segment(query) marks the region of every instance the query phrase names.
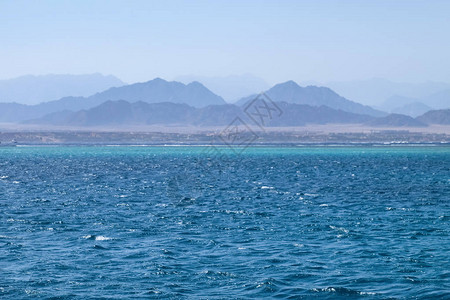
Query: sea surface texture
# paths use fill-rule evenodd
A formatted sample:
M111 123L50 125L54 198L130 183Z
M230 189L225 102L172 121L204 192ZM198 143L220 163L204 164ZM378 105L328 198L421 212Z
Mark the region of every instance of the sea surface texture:
M233 299L273 298L284 299L311 298L324 299L390 299L419 298L450 299L450 147L406 147L277 147L248 148L238 155L231 150L215 148L224 155L218 156L200 147L30 147L0 148L0 298L9 299L45 298L68 299L170 298Z

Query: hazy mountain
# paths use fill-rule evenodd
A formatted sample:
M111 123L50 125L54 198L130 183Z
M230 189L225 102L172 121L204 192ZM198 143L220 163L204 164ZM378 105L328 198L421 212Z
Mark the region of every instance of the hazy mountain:
M199 82L192 82L186 85L182 83L174 81L169 82L159 78L157 78L150 81L142 83L137 83L117 88L112 88L101 93L91 96L87 100L91 105L95 104L97 105L108 100L125 100L131 102L141 101L149 103L167 102L178 103L184 103L194 107L204 107L210 105L218 105L227 103L222 98L209 90Z
M371 126L396 127L424 127L428 126L424 123L420 121L409 116L398 114L389 114L388 116L377 118L370 121L365 124Z
M31 75L22 76L17 78L5 80L0 80L0 102L14 102L24 104L36 104L45 101L53 100L68 96L89 96L93 94L107 89L113 87L123 86L124 84L121 80L111 75L105 76L96 72L95 74L77 75L55 75L57 74L35 76Z
M36 117L36 115L33 110L33 108L34 107L16 103L0 103L0 122L16 122L25 120Z
M185 104L167 103L152 103L138 102L132 103L122 100L117 101L108 101L94 108L73 112L64 111L50 114L38 119L31 120L25 123L53 125L76 126L97 126L120 125L148 125L152 124L169 125L225 126L229 124L238 116L251 125L252 121L245 115L241 107L230 104L209 106L202 108L195 108ZM355 114L334 109L324 106L319 107L281 102L279 106L283 112L282 117L275 118L268 122L267 126L301 126L307 124L330 124L334 123L357 124L366 122L375 119L371 116Z
M430 111L416 118L418 120L424 123L431 124L450 125L450 109L444 109L442 110L436 110Z
M446 89L423 98L423 102L436 109L445 109L450 108L450 89Z
M196 107L202 107L217 104L225 104L224 100L210 91L200 83L195 82L185 85L179 82L169 82L159 78L146 82L133 84L115 88L111 88L107 90L88 97L66 97L58 100L47 102L32 106L20 105L15 105L11 108L11 104L0 103L0 111L7 107L10 113L2 117L0 113L0 121L7 122L23 121L29 119L38 118L47 114L60 111L69 110L76 111L84 109L89 109L99 105L109 100L125 100L131 102L143 101L149 103L169 102L176 103L184 103Z
M428 111L432 110L432 108L420 102L414 102L412 103L406 104L402 106L394 108L390 112L398 114L402 114L407 115L412 117L416 117L423 114Z
M342 97L329 88L313 86L302 87L293 81L289 81L287 82L278 84L264 93L273 101L278 102L285 102L299 104L304 104L314 106L320 106L324 105L328 107L353 113L370 115L375 116L382 116L387 114L372 108L349 100ZM253 95L241 99L235 104L240 105L244 105L253 99L257 95Z
M420 99L427 97L432 94L446 89L450 89L450 84L441 82L408 83L393 82L385 79L377 78L372 79L357 81L331 82L323 83L344 97L365 104L379 106L387 99L395 95L400 95L406 97ZM427 105L434 107L429 102L420 101Z
M222 96L227 102L234 102L243 97L254 93L258 93L269 88L269 85L261 78L248 74L242 75L235 75L220 77L197 76L191 75L180 76L175 79L184 83L188 83L194 81L198 81L205 85L209 89L216 94Z
M390 112L397 108L414 103L420 103L420 99L411 97L407 97L399 95L394 95L389 97L378 106L376 107L378 108L385 111Z
M380 107L384 110L394 113L400 113L409 115L415 117L420 115L430 110L435 109L443 109L450 108L450 89L441 91L420 99L418 98L407 97L395 95L387 99Z

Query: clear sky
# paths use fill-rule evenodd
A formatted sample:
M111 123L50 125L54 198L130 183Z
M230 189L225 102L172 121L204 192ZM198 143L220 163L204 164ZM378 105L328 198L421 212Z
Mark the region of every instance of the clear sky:
M261 1L217 1L101 1L89 0L65 1L61 0L41 1L0 0L0 80L26 74L68 73L77 74L98 72L115 75L127 82L145 81L157 77L169 79L188 74L214 76L249 73L263 78L271 84L291 79L298 81L315 81L354 80L381 77L397 81L450 81L450 1L429 0L425 1L380 0L374 1Z

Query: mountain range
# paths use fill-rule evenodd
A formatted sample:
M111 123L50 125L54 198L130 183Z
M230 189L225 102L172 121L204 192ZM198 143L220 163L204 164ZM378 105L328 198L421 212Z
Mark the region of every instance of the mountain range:
M76 126L97 126L120 125L167 125L222 126L229 125L237 116L248 124L252 124L251 119L243 112L242 108L232 104L212 105L201 108L195 108L186 104L166 102L160 103L148 103L140 101L132 103L122 100L116 101L107 101L96 107L86 110L75 112L66 111L50 114L38 119L28 121L27 123L53 125ZM363 123L374 118L370 116L355 114L323 106L317 107L306 105L280 102L276 103L283 113L283 117L268 120L266 126L302 126L308 124L351 123Z
M108 100L126 100L131 102L142 101L149 103L167 102L178 103L185 103L194 107L202 107L212 105L227 104L220 96L213 93L206 88L199 82L193 82L187 85L177 82L170 82L157 78L150 81L142 83L137 83L120 87L114 87L88 97L65 97L58 100L52 101L30 106L14 103L0 103L0 122L18 122L41 117L48 114L66 110L75 111L93 108Z
M352 113L363 114L374 116L383 116L387 114L372 108L349 100L339 95L332 90L326 87L322 87L312 86L302 87L293 81L289 81L284 83L278 84L265 92L266 95L273 101L280 102L284 101L289 103L304 104L314 106L327 106L331 108L338 109ZM252 100L256 95L253 95L243 98L236 102L237 105L245 105L247 102Z
M238 117L248 125L255 125L251 119L246 115L241 107L232 104L212 105L201 108L195 108L186 104L166 102L160 103L148 103L140 101L132 103L122 100L107 101L96 107L75 112L65 111L49 114L41 118L27 121L28 124L87 127L96 126L121 126L144 125L181 126L225 126L231 123ZM397 114L392 114L382 117L376 117L337 110L326 106L314 106L282 102L275 103L282 113L282 117L269 119L265 125L271 127L285 127L302 126L310 124L360 124L377 127L424 127L430 124L450 124L450 110L432 111L415 119L409 116Z
M218 96L199 82L183 83L156 78L150 81L110 88L87 97L67 97L34 105L27 105L16 103L0 103L0 122L55 125L62 126L97 126L120 125L149 125L153 124L170 125L220 126L229 124L234 118L239 117L250 124L252 120L244 113L244 108L258 95L252 95L241 99L234 104L227 104L222 97ZM308 124L364 124L370 126L407 126L420 127L429 124L447 124L449 110L440 110L428 113L415 118L401 114L389 114L346 99L327 87L308 86L302 87L293 81L289 81L273 86L263 94L280 108L284 117L271 119L266 126L302 126ZM412 111L418 107L411 107Z

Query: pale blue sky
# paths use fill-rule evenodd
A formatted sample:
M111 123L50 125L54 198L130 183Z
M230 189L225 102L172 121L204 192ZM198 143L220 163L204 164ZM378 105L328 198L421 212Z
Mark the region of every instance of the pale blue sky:
M298 81L327 81L363 79L381 77L397 81L450 81L450 1L401 1L231 1L60 1L0 1L0 80L26 74L69 73L76 74L98 72L115 75L128 82L144 81L157 77L169 79L188 74L212 76L249 73L259 76L271 83L292 79Z

